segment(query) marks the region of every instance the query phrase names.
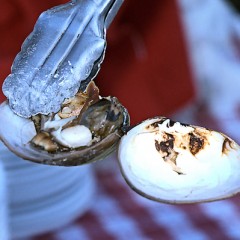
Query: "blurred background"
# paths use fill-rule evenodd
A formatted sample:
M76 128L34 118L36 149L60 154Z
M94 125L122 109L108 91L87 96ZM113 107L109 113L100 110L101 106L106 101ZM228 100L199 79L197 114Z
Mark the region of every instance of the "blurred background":
M240 66L240 5L238 0L151 0L125 0L107 35L108 46L106 56L96 80L102 96L115 95L129 111L133 125L147 118L159 115L164 115L186 123L196 124L222 131L240 143ZM41 166L24 161L11 154L5 147L0 145L0 156L2 167L0 171L0 185L6 183L0 190L0 239L47 240L92 240L158 239L179 240L221 240L240 239L240 197L236 196L230 199L211 203L183 205L169 205L152 202L139 196L126 185L119 171L115 154L98 163L82 167L68 168ZM0 0L1 5L0 26L0 77L1 83L9 73L12 62L19 50L23 41L31 31L37 18L41 12L53 6L68 2L63 0L42 1L20 0ZM1 92L1 102L5 99Z

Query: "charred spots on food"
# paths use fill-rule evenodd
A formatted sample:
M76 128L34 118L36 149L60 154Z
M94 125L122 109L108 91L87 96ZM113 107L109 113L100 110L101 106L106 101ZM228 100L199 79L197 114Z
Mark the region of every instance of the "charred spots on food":
M156 150L165 154L169 155L172 150L173 150L174 146L174 136L171 134L165 134L165 139L167 140L163 141L158 142L157 140L155 140L155 144Z
M185 127L189 127L191 125L184 123L180 123L181 125Z
M197 134L195 134L192 132L190 133L189 134L189 146L190 152L194 155L196 155L202 148L203 150L205 140L204 139L204 138Z
M179 174L183 174L183 173L179 167L177 167L176 159L177 159L178 154L179 153L174 150L174 144L175 139L173 135L168 133L165 133L163 137L165 139L161 141L155 140L155 147L156 149L160 154L164 161L170 165L172 167L173 171L177 172Z
M153 123L146 127L149 127L158 128L159 126L160 125L165 121L168 119L165 117L161 117L161 119Z
M170 119L169 120L167 124L167 127L173 127L176 122Z
M228 152L232 149L234 149L234 142L230 139L227 137L225 137L225 138L222 145L222 153L224 154L228 154Z
M157 120L158 118L158 120L146 126L145 127L146 130L149 131L155 132L156 131L159 129L159 125L163 124L167 119L166 117L156 117Z

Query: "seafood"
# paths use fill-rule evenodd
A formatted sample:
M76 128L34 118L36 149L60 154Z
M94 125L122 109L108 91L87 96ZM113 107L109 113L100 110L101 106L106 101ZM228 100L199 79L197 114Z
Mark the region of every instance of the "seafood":
M24 118L17 115L10 108L7 101L2 104L0 108L1 121L0 130L0 135L1 139L9 149L22 158L36 162L52 165L56 165L73 166L91 162L105 157L116 149L118 142L126 129L129 125L129 116L127 111L119 102L116 97L111 97L103 98L98 95L98 89L93 82L90 82L85 92L79 92L76 97L64 101L60 111L55 114L43 115L39 114L31 118Z
M84 1L74 0L65 4L57 6L42 13L36 23L33 31L25 40L13 63L10 75L5 79L2 89L8 100L0 106L1 121L0 128L0 139L16 154L25 159L40 163L69 166L78 165L101 159L115 149L120 138L129 124L129 116L126 110L115 97L101 97L98 89L93 81L98 72L103 61L106 49L106 30L122 4L122 0L116 0Z
M210 201L221 199L232 196L240 191L240 147L232 139L221 133L201 127L184 124L176 122L164 117L157 117L155 118L146 120L129 131L121 140L118 153L121 170L128 184L136 191L142 195L153 200L169 203L188 203Z

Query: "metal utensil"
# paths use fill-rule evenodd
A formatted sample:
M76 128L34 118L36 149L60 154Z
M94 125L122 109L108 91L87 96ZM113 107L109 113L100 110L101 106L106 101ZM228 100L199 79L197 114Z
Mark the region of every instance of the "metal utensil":
M12 66L12 72L5 80L3 86L3 92L9 100L9 104L11 108L17 115L28 118L39 113L43 114L47 114L58 111L64 99L74 96L79 89L84 89L87 83L97 75L105 54L106 44L106 29L110 24L117 12L123 1L123 0L74 0L68 3L52 8L41 14L35 25L33 32L27 37L22 46L21 52L17 55Z

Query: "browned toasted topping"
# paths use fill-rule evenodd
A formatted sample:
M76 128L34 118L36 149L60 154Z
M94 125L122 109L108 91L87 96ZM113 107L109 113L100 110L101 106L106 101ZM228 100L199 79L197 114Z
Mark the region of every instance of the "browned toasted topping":
M168 139L169 140L159 142L155 140L155 146L157 150L157 151L161 151L163 153L169 154L172 150L174 146L174 138L172 138Z
M179 174L184 174L178 166L177 168L176 161L178 154L175 150L174 152L174 143L175 139L173 135L167 133L163 136L165 140L160 142L156 140L155 141L155 146L156 150L160 153L161 156L164 160L167 163L172 167L173 171L177 172Z
M225 137L222 147L222 152L223 154L227 154L228 153L230 149L228 148L234 148L234 146L232 145L234 145L233 141L226 137Z
M168 118L163 117L162 119L153 123L148 126L148 127L152 126L151 127L157 128L159 124L161 124Z
M67 118L73 116L79 116L81 112L85 111L89 106L99 101L99 90L98 88L92 80L88 85L86 89L86 92L78 92L74 97L66 99L65 100L62 105L61 111L58 112L58 115L62 118Z
M58 149L58 145L52 140L49 133L45 132L41 132L37 134L31 141L31 143L35 144L35 145L40 147L49 152L53 152L57 150Z
M159 120L153 123L148 125L144 128L148 129L146 130L158 128L158 125L163 123L167 118L163 117L162 116L161 120Z
M204 147L204 138L202 138L199 136L192 133L189 133L190 140L189 141L189 148L192 154L195 155Z

